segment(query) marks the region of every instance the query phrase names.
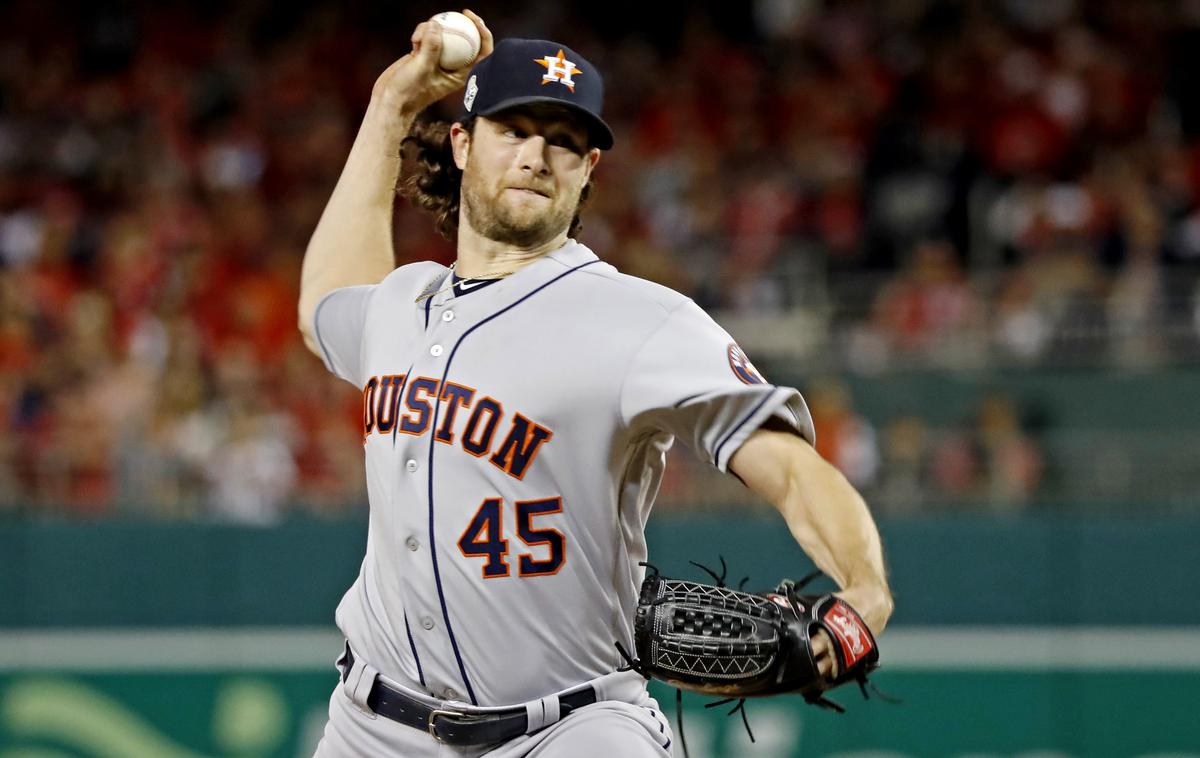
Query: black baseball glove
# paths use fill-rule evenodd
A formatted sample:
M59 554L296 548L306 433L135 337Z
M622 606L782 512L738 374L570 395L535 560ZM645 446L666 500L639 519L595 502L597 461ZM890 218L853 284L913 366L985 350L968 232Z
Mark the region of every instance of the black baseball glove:
M683 689L734 699L792 693L801 694L808 702L839 711L843 708L823 696L826 691L850 681L857 681L865 694L866 676L878 666L879 655L876 643L864 620L846 602L833 595L799 595L805 582L782 581L774 591L754 594L720 586L666 579L652 568L642 586L634 627L636 656L632 663L639 672ZM820 675L813 651L813 634L824 629L832 639L837 665L833 679Z

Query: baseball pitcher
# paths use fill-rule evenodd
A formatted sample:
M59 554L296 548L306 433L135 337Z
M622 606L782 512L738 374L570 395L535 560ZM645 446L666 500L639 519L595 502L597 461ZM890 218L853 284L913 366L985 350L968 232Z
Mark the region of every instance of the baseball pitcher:
M768 383L732 339L690 299L661 286L622 274L574 239L595 167L615 138L602 117L603 85L598 69L568 45L541 40L493 39L480 17L468 12L483 41L473 64L449 73L438 67L441 33L434 21L416 26L411 51L379 76L359 133L304 257L298 320L307 346L336 374L360 390L370 516L368 541L359 576L338 606L336 620L346 639L318 757L327 758L414 756L566 757L665 756L672 753L673 731L646 689L645 675L734 696L794 691L814 699L825 688L859 676L878 657L873 644L893 609L878 534L865 503L841 475L814 452L812 420L798 391ZM737 593L746 608L709 613L696 591L647 576L644 528L663 473L665 455L675 438L776 505L803 550L843 589L834 596L809 600L786 586L763 596ZM453 267L427 262L393 267L391 211L397 185L458 247ZM737 667L754 681L709 676L727 647L684 647L697 655L669 656L674 634L727 642L749 633L773 639L767 656ZM463 94L456 122L416 124L417 113L456 90ZM415 152L415 171L400 181L401 143ZM717 621L691 624L697 613Z

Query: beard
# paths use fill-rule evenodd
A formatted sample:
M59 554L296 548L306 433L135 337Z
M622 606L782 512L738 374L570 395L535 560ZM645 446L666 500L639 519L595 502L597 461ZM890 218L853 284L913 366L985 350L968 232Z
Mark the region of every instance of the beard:
M496 189L484 186L479 171L471 171L468 158L468 170L464 171L461 189L462 210L471 228L487 239L521 248L530 248L551 240L568 229L577 209L579 198L551 198L549 204L542 208L510 202L503 187Z

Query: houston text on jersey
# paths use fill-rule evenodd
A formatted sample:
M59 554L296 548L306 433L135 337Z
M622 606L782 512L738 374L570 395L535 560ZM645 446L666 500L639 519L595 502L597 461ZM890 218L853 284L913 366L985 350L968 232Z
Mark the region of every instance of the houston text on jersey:
M519 413L513 413L506 434L496 435L506 415L503 405L492 397L480 394L476 389L449 381L439 388L440 379L422 376L409 378L404 374L371 376L363 388L363 438L365 444L373 434L392 436L399 434L419 436L428 431L433 417L433 403L440 399L442 403L435 438L438 442L452 445L457 441L464 451L476 457L488 456L490 462L516 479L522 480L542 446L554 436L552 431Z

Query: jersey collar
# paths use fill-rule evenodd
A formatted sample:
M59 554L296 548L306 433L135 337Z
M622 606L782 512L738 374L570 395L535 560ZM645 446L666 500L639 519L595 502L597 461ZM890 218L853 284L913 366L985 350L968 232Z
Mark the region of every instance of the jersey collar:
M598 259L595 253L585 246L573 239L568 238L564 245L531 263L510 276L484 288L490 295L504 301L512 300L544 283L564 270ZM454 299L462 297L449 288L452 272L447 268L442 275L424 291L443 289L447 290L432 297L432 306L440 306ZM486 299L488 295L480 295Z

